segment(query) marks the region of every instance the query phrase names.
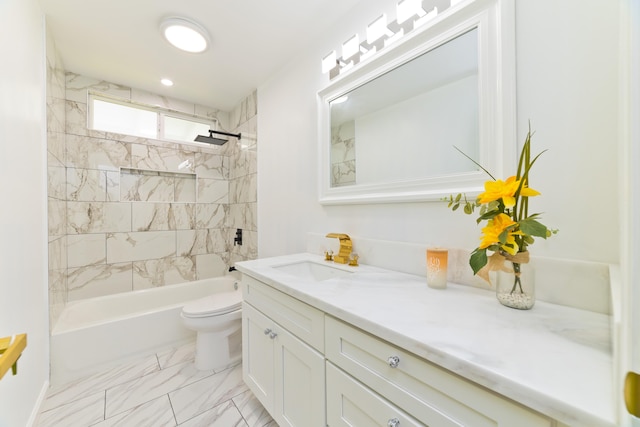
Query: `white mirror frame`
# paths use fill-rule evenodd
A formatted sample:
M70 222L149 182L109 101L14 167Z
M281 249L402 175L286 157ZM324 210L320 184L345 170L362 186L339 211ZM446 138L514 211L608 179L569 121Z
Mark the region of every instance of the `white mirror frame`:
M489 177L482 170L425 178L374 184L331 187L331 115L329 102L474 28L478 28L478 61L480 157L477 161L497 178L504 178L508 167L513 169L516 155L515 36L515 0L468 0L451 7L420 28L414 30L403 38L376 55L360 63L353 69L340 75L318 94L319 138L319 202L326 205L337 204L390 203L440 200L444 197L462 192L474 196L483 190L484 183Z

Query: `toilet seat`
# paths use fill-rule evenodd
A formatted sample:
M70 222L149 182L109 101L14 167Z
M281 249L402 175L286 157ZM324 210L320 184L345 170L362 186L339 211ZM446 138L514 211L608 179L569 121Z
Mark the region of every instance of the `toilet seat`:
M241 309L242 299L242 294L238 291L234 291L230 292L226 292L216 293L190 302L185 305L182 310L182 314L186 317L196 318L199 317L207 317L226 314Z

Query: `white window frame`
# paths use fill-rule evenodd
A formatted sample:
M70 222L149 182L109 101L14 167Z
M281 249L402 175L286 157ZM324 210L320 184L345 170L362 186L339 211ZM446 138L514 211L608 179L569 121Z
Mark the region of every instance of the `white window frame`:
M88 129L98 131L120 133L112 130L98 129L94 129L94 116L93 101L98 100L104 102L121 105L142 110L150 111L156 113L156 135L155 139L174 143L201 146L209 146L210 144L193 141L183 141L166 138L164 133L165 127L165 117L175 118L209 125L210 130L217 130L218 124L217 120L155 106L145 104L125 99L109 96L102 93L88 91L87 125ZM144 136L136 135L131 135L138 137L145 138Z

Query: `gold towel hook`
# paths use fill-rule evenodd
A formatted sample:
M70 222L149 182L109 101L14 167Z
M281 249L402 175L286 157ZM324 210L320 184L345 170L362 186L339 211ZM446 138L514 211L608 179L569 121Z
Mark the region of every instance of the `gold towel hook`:
M20 334L15 336L0 338L0 380L11 367L13 376L17 374L17 362L21 355L27 344L27 334Z

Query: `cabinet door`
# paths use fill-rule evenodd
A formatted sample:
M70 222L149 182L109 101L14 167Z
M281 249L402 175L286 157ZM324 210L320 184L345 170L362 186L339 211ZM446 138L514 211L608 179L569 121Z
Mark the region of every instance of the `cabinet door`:
M243 363L243 378L246 384L266 409L271 413L274 406L274 342L268 331L272 329L273 322L247 303L243 303L242 314L242 341Z
M245 274L242 281L244 300L286 329L294 335L319 351L324 353L324 312L317 309L269 286Z
M333 365L327 361L326 373L327 379L327 425L333 427L384 427L397 425L399 427L425 426L413 418Z
M325 427L325 370L324 357L319 353L284 329L277 330L279 326L275 324L277 335L274 341L275 347L275 406L274 417L280 427Z

